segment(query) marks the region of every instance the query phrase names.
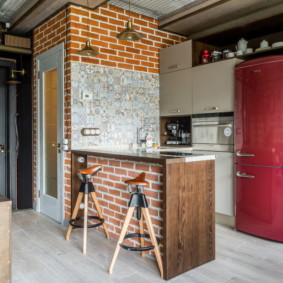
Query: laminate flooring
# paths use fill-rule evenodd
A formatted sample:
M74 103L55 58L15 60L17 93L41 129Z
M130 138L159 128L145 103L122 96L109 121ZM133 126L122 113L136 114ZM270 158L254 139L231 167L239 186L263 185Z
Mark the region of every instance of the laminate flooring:
M82 229L78 229L72 232L70 241L65 240L66 228L45 216L32 210L14 212L12 217L13 221L13 282L40 283L50 282L48 283L111 282L119 283L166 282L160 278L156 261L150 258L142 258L139 253L134 253L121 249L112 275L108 274L108 269L115 247L114 239L107 240L103 234L93 229L88 230L88 245L86 257L82 253ZM283 282L283 243L279 243L262 239L238 232L223 226L216 225L216 260L199 267L168 281L169 282L204 283L216 282L243 283L253 282L262 283Z

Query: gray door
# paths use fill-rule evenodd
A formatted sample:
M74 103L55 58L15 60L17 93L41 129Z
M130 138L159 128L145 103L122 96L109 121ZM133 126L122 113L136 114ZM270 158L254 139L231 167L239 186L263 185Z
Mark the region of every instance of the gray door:
M6 150L7 146L6 131L6 107L7 89L5 81L6 75L6 69L4 68L0 68L0 194L5 196L8 197L7 186L7 157Z
M63 221L63 161L62 143L63 141L63 115L64 111L63 104L63 73L64 67L63 46L62 44L42 54L38 58L38 65L39 81L38 85L39 89L38 97L39 105L39 126L38 131L39 137L38 154L39 158L38 163L39 167L38 169L40 178L38 183L40 191L40 211L59 222Z

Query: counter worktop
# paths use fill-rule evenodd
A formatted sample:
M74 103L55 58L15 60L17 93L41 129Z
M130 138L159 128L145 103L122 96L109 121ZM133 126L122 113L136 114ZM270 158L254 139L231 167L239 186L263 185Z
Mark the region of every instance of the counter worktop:
M145 148L140 149L140 148L131 149L119 148L100 149L92 148L87 149L80 149L72 150L72 153L85 155L89 155L94 154L95 156L113 158L123 160L127 159L128 160L153 163L163 164L161 165L168 164L186 162L191 162L209 160L214 160L216 156L205 154L194 154L189 151L179 151L175 154L183 154L182 156L174 155L170 154L176 150L172 149L170 151L166 150L145 149Z

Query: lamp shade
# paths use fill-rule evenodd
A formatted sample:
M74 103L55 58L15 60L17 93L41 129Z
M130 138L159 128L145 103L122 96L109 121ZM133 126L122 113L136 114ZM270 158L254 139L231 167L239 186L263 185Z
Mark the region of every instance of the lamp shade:
M99 55L99 52L93 49L90 45L90 41L88 39L86 42L86 46L82 49L77 52L76 54L83 56L87 56L92 57L90 56L95 56Z
M134 41L141 40L143 37L144 36L140 33L136 31L132 28L132 23L130 20L127 22L127 26L125 30L124 30L120 33L116 35L116 38L120 40Z

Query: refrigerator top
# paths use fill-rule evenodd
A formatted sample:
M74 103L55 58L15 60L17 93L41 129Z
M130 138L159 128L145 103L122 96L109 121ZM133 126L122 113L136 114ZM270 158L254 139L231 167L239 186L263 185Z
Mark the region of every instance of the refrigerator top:
M263 64L271 63L281 61L283 61L283 55L270 55L272 56L267 56L254 59L249 60L241 63L237 65L236 64L236 69L246 68L247 67Z

